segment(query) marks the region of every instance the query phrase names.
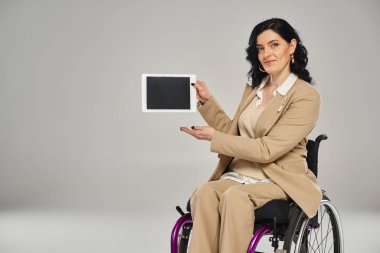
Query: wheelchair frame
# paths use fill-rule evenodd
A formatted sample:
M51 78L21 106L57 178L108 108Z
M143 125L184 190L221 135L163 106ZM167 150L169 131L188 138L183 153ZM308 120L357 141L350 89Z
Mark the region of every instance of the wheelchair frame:
M293 201L288 201L289 211L288 217L286 222L278 222L278 217L272 217L270 222L268 219L255 221L255 226L253 235L246 253L254 253L261 239L265 236L270 235L271 245L276 253L302 253L321 252L321 247L329 247L327 252L331 252L332 248L334 253L344 253L344 246L342 226L338 212L327 196L325 191L322 191L323 197L317 215L310 220L297 205ZM189 212L185 214L178 205L176 208L181 215L172 229L171 240L171 253L187 253L188 244L191 238L192 220L189 208L187 208ZM323 134L317 137L315 141L308 139L307 148L308 152L307 161L309 169L317 176L318 152L320 142L327 139L327 135ZM262 207L256 210L255 214L259 211L265 211L268 206L282 200L272 200ZM279 249L279 241L283 241L282 249Z

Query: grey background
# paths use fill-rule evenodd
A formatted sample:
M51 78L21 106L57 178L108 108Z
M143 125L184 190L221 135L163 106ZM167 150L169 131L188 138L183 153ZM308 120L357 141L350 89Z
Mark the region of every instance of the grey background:
M378 103L379 85L378 81L380 32L380 1L202 1L198 0L132 1L14 1L0 0L0 214L8 228L12 227L16 233L7 242L7 252L23 252L15 246L19 240L14 221L22 220L13 215L30 211L46 218L45 213L79 213L86 216L97 212L105 217L120 215L134 221L133 229L140 226L135 221L160 220L156 230L164 240L168 240L171 227L177 217L174 205L184 206L195 187L208 179L217 162L216 154L209 152L209 143L195 140L179 131L179 127L205 124L198 113L153 114L141 113L141 73L190 73L205 81L228 114L232 116L240 99L250 65L245 61L245 51L252 28L259 22L271 17L282 17L296 28L309 51L309 69L323 100L320 120L309 138L325 132L330 138L321 145L319 182L342 212L379 212L380 174L377 163L377 135L379 124ZM133 252L147 252L135 250L144 233L142 227L126 239L136 244ZM168 243L160 241L157 251L168 252ZM97 247L100 252L120 252L115 249ZM34 245L42 253L43 247L37 241ZM78 245L86 245L78 239Z

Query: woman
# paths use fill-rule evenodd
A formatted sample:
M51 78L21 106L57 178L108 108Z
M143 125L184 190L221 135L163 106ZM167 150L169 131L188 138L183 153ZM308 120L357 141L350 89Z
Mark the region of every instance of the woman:
M246 252L252 236L254 220L254 210L274 199L293 199L310 218L316 214L321 198L321 191L313 174L307 167L306 156L307 137L316 124L320 108L320 95L310 84L312 79L306 69L308 59L307 52L295 30L284 19L272 18L256 25L251 34L247 50L247 59L252 67L249 73L253 85L246 85L241 102L233 119L227 116L203 81L197 81L195 86L200 104L199 111L209 126L181 127L181 130L199 139L211 141L211 151L219 154L219 163L209 181L198 188L193 194L190 201L193 226L190 248L191 253L219 252L224 253L241 253Z

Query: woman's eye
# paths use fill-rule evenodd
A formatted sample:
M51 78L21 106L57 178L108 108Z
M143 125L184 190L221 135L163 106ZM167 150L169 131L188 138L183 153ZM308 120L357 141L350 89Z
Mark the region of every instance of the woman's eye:
M277 43L273 43L272 46L272 48L275 48L279 46L279 44Z
M264 49L262 48L257 48L257 51L260 52Z

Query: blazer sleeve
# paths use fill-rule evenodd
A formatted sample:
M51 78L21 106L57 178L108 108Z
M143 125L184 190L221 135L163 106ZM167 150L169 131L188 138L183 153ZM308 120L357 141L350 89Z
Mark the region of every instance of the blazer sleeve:
M216 129L215 130L226 133L230 130L232 124L232 120L229 117L221 107L217 101L214 96L211 96L209 100L203 105L198 108L198 110L202 116L209 126L210 126Z
M312 87L308 87L299 92L298 96L294 94L287 109L267 134L263 137L254 139L252 138L231 135L217 131L216 130L211 141L211 151L221 154L246 160L262 163L269 163L274 161L292 149L304 138L309 134L316 124L319 116L320 106L320 96L317 90Z
M208 125L212 127L216 130L224 133L228 133L230 131L233 121L225 112L217 101L214 96L211 96L209 100L203 105L197 108L198 110ZM252 87L248 84L246 84L240 103L235 113L235 118L237 114L241 105L245 100L248 95L252 92Z

